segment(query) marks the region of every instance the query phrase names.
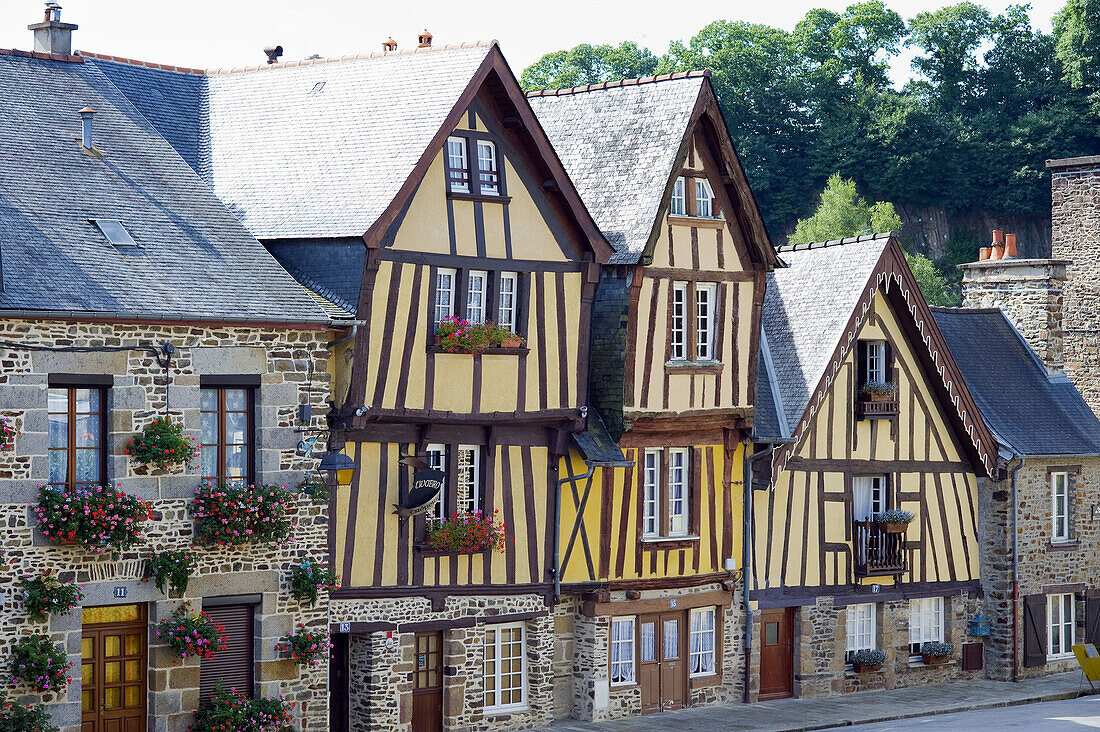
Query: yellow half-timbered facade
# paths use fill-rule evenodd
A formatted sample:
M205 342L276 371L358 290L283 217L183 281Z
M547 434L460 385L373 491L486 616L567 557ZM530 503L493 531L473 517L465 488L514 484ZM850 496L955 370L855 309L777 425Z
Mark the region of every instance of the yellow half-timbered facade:
M981 639L968 636L969 620L979 613L981 600L978 478L995 469L997 447L984 425L894 239L888 235L779 250L790 267L772 274L765 306L757 392L758 416L754 432L761 457L753 500L752 596L758 611L754 627L752 700L934 682L981 675ZM921 653L926 643L950 643L953 663L940 665Z
M559 701L575 718L606 719L735 699L743 685L739 575L743 546L743 456L752 421L755 356L765 275L775 258L706 75L691 73L529 94L532 105L594 217L616 251L602 271L593 306L588 424L561 495L558 526L559 622L564 631L555 665Z

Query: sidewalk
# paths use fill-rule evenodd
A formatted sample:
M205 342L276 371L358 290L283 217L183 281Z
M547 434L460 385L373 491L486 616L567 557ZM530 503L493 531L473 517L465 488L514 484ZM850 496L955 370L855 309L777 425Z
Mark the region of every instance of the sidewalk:
M965 681L881 691L856 692L840 696L806 699L790 699L750 704L720 705L603 722L584 722L564 720L537 729L547 732L661 732L667 730L707 730L711 732L738 731L797 732L939 714L1075 698L1082 682L1089 689L1079 670L1015 683L983 680Z

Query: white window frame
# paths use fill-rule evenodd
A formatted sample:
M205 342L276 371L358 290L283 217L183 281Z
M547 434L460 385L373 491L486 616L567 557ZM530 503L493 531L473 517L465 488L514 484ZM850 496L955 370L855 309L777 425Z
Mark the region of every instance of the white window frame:
M500 196L499 176L499 168L496 145L490 140L478 139L476 143L478 158L478 185L481 195ZM486 181L482 177L483 172L496 173L496 182ZM482 155L487 150L488 155Z
M687 216L687 211L686 184L684 177L678 177L674 183L669 212L673 216Z
M689 484L688 467L689 457L687 448L671 448L667 450L668 460L668 477L667 494L669 518L669 536L683 536L688 533L689 521Z
M695 292L696 361L716 361L714 350L715 321L717 298L717 283L696 283Z
M1047 660L1059 660L1074 657L1072 647L1075 643L1076 621L1076 596L1072 593L1047 595ZM1061 642L1056 651L1054 635L1057 629Z
M457 270L449 268L437 268L436 273L436 291L434 307L434 324L439 325L445 317L454 316L455 312L455 283ZM447 287L443 286L446 281Z
M920 646L926 642L934 641L943 642L945 638L944 607L944 597L912 598L910 604L909 631L910 656L920 656Z
M1066 542L1071 541L1070 512L1070 481L1068 472L1053 472L1051 476L1052 534L1052 542Z
M479 270L469 270L467 276L467 298L465 318L469 323L483 323L486 318L486 307L489 278L487 271Z
M425 449L425 460L432 469L440 470L446 473L446 455L447 447L443 444L428 444ZM440 489L438 498L430 513L431 517L439 519L446 519L446 481L445 477L443 483Z
M462 171L466 179L465 183L452 180L448 172L448 191L458 193L470 193L470 172L469 158L466 138L459 136L451 136L447 138L446 151L448 162L448 166L451 171Z
M517 318L518 276L516 272L500 272L498 276L498 290L497 323L515 334L517 326Z
M642 531L643 537L654 537L659 535L660 529L659 499L662 450L658 449L647 449L644 454L643 479L643 504Z
M853 476L853 501L854 521L871 521L878 514L888 509L886 476ZM865 515L857 499L865 491L869 497L868 504L868 511Z
M483 711L494 712L525 709L527 705L527 688L526 627L523 622L506 624L486 624L483 646L483 680L491 676L494 680L493 689L489 689L487 684L483 684ZM508 656L509 659L519 658L521 667L520 701L504 704L499 702L502 686L503 674L501 668L502 645L501 638L501 630L520 630L520 653L516 656ZM493 650L493 657L490 661L488 651L491 645ZM488 667L491 661L494 665L491 672ZM511 691L516 687L509 687ZM490 703L491 696L494 701Z
M713 203L714 195L707 178L695 178L695 185L696 216L702 218L714 218L714 207Z
M459 512L473 513L482 509L482 491L480 469L481 449L479 445L465 445L459 444L456 449L456 507ZM469 464L463 464L469 454Z
M612 617L609 634L609 677L611 686L628 686L636 683L636 615L626 617Z
M883 383L887 382L886 365L886 344L884 340L872 340L866 342L866 373L867 383Z
M875 603L864 603L847 605L846 622L846 650L848 654L865 649L873 650L877 648L877 607Z
M672 329L670 335L670 356L672 361L687 361L687 341L686 337L687 329L687 282L674 282L672 288Z
M717 617L715 607L706 607L689 610L689 677L703 677L715 675L717 671L716 661L717 649ZM708 635L710 639L709 649L705 648L705 641ZM698 647L695 641L698 637L699 641Z

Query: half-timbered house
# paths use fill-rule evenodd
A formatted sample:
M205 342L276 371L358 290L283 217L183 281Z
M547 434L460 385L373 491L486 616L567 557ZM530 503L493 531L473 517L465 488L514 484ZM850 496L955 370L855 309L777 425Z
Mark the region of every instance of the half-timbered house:
M776 260L705 71L529 93L531 103L591 213L616 251L602 272L593 312L588 439L613 450L586 449L587 464L574 463L569 489L562 492L559 533L561 600L556 613L562 632L555 663L559 714L588 719L620 717L738 698L744 681L741 648L743 629L738 579L742 565L742 458L752 422L754 370L764 276ZM593 413L606 424L607 435L592 437Z
M821 695L854 690L912 685L981 675L982 639L969 636L969 622L981 609L978 522L978 478L995 470L998 448L982 419L898 245L891 234L780 248L779 256L790 265L769 275L757 378L755 436L763 455L753 507L752 597L758 610L751 639L752 700ZM925 642L949 642L953 649L946 664L925 663L921 654ZM876 669L873 655L860 651L883 651Z

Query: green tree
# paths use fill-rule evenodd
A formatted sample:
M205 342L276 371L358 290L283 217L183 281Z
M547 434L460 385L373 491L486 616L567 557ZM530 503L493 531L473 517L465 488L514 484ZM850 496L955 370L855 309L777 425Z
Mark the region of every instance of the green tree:
M1100 111L1100 0L1068 0L1065 6L1054 18L1053 29L1057 44L1057 55L1063 66L1065 78L1076 88L1088 94L1096 110Z
M527 91L551 88L565 88L599 83L608 81L652 75L657 68L658 58L650 51L631 42L622 42L618 46L581 44L569 50L553 52L545 55L525 70L520 77L520 85Z

